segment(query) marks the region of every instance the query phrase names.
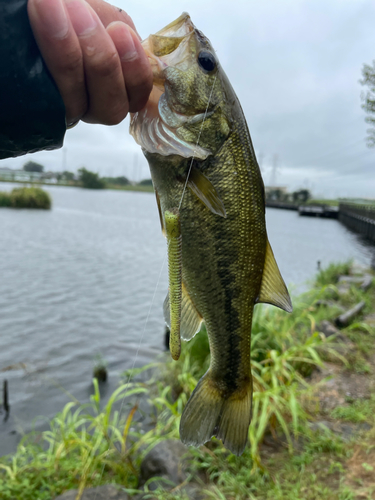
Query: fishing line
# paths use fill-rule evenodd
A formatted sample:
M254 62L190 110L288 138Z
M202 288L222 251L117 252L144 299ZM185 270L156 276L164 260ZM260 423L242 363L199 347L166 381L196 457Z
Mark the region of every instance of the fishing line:
M149 319L152 307L153 306L155 297L167 256L167 251L164 255L164 257L152 298L144 326L137 349L132 366L129 372L129 376L127 381L125 384L125 390L126 390L131 380L133 371L138 357L139 351L143 341L144 336ZM199 144L199 142L203 128L204 122L205 122L209 106L211 101L215 83L217 78L217 73L214 79L208 101L195 147L196 149ZM193 164L195 156L193 154L191 161L186 180L184 186L181 198L178 209L180 210ZM120 420L125 398L124 394L122 401L119 413L119 422ZM105 464L103 464L102 470L99 483L100 482L104 472Z
M148 312L146 320L140 340L133 363L131 370L130 369L128 380L125 385L125 389L129 385L132 375L133 370L138 357L139 352L143 339L149 319L151 311L153 305L157 290L165 263L167 257L167 253L165 253L162 265L159 274L158 279L154 291L152 299ZM198 136L195 148L198 146L203 127L207 114L208 109L210 104L217 75L215 75L210 94L204 115L201 127ZM180 210L188 180L191 171L194 158L194 154L193 156L190 165L186 181L185 182L184 187L179 206ZM119 416L120 418L123 407L125 396L124 397L120 409Z
M143 341L144 336L148 323L151 311L159 284L163 269L166 261L167 253L165 253L163 259L156 285L153 294L152 298L144 326L133 362L132 366L130 369L128 379L125 385L124 391L126 392L131 380L133 371L138 357L139 351ZM124 403L126 395L124 395L122 399L121 405L120 407L118 420L120 421ZM101 471L99 483L100 483L104 472L105 464L104 463ZM97 491L94 500L96 500L98 492ZM107 452L110 448L109 444ZM115 445L113 446L117 449Z
M201 127L198 136L195 148L197 148L203 128L204 123L206 118L209 105L210 104L213 92L214 86L216 82L217 77L217 73L216 72L215 77L212 86L206 109L204 115ZM194 154L193 154L188 172L188 173L184 186L181 198L179 205L178 210L180 210L185 192L193 164L194 158L195 158Z
M133 364L130 370L128 380L125 385L125 390L130 382L132 375L132 371L134 370L135 364L137 360L140 348L142 344L144 336L148 323L151 311L154 301L160 280L165 263L167 255L165 252L162 264L160 270L157 282L155 287L150 305L144 326L139 343L137 349ZM120 419L125 397L124 395L122 402L119 413L119 419Z
M132 367L130 370L128 380L125 385L125 389L129 385L132 375L133 370L138 357L139 352L143 339L149 319L151 311L153 305L157 290L165 263L167 257L167 253L165 253L161 268L159 274L158 279L154 291L152 299L148 312L146 320L140 340L133 363ZM212 97L214 86L218 75L215 75L208 101L197 140L195 148L199 145L199 142L208 110ZM190 165L188 173L184 186L183 191L179 205L180 210L182 203L187 184L192 167L194 158L193 154ZM119 416L120 418L123 407L125 396L124 397L120 409Z

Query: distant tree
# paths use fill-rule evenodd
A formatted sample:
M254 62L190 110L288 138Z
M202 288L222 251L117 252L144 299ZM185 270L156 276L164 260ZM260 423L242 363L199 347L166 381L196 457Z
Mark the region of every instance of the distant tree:
M365 120L365 121L373 126L367 130L368 134L367 143L369 147L375 147L375 59L372 66L365 64L362 69L362 73L363 79L359 82L363 85L368 87L367 92L362 92L361 97L363 102L362 107L368 115Z
M63 171L61 175L61 178L67 181L73 181L74 179L74 175L73 173L68 171Z
M138 184L144 186L152 186L153 184L152 185L152 180L150 179L143 179L145 180L141 180Z
M299 202L306 203L310 198L311 200L311 194L309 190L307 189L302 189L292 193L293 201L295 202Z
M40 164L33 161L29 161L23 165L23 170L29 172L40 172L40 173L44 171L44 166Z
M120 176L118 177L104 177L103 179L106 183L116 185L122 185L120 186L128 185L130 184L129 180L124 176Z
M275 189L269 189L267 193L267 199L271 201L282 201L283 199L283 194L282 190L278 188L273 188Z
M121 176L114 178L115 183L121 185L129 185L130 183L128 179L124 176Z
M79 180L84 188L95 189L103 189L105 186L105 182L100 178L98 174L90 171L83 167L84 168L82 168L78 170L79 174Z

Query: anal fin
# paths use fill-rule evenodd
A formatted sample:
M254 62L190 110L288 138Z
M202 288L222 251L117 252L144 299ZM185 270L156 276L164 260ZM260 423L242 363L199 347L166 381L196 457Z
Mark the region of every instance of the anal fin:
M292 312L293 311L291 300L287 288L278 268L272 249L267 239L266 253L261 286L258 298L255 302L260 303L268 303L280 308L288 312Z
M183 282L182 283L182 293L181 314L180 333L182 340L188 341L192 339L200 330L203 320L202 316L200 315L190 297ZM171 323L170 316L170 312L169 293L168 293L164 302L163 311L164 309L164 317L165 321L169 327Z

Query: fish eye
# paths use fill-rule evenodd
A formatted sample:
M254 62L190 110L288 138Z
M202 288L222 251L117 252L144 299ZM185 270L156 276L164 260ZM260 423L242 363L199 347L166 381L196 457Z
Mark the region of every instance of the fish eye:
M201 51L198 56L198 61L199 65L204 71L209 73L213 71L216 67L216 61L214 57L210 52L206 51Z

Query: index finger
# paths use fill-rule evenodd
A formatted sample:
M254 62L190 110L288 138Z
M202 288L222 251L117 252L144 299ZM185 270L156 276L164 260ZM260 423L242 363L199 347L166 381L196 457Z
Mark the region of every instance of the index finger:
M86 0L95 11L99 17L104 27L106 27L113 22L120 21L125 23L133 29L137 34L139 38L141 38L137 32L133 22L131 18L125 11L120 8L114 6L102 0Z

